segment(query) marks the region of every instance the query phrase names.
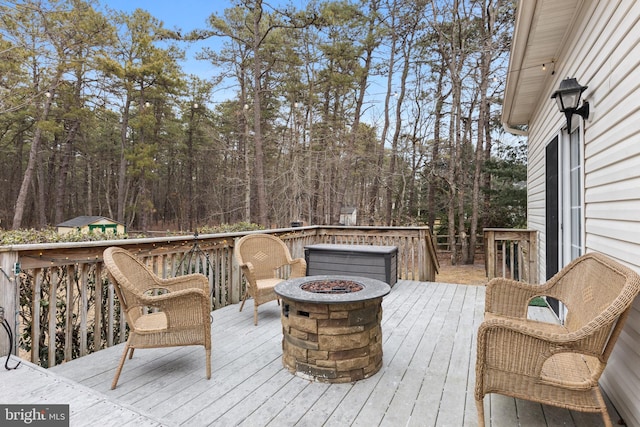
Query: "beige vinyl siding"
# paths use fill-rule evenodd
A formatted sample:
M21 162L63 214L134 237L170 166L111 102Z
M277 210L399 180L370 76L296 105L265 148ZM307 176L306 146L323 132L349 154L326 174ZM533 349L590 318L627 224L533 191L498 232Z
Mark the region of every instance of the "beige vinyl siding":
M528 227L540 231L540 278L545 277L545 160L545 148L564 124L564 116L558 113L555 104L549 97L564 77L576 77L581 84L589 86L584 96L591 103L592 117L584 126L584 190L585 252L596 251L604 253L640 271L640 30L640 1L586 1L577 13L572 36L558 55L555 74L547 83L546 90L530 124L528 188ZM637 299L603 377L601 383L628 425L640 427L640 313L640 299ZM573 120L583 121L577 115Z

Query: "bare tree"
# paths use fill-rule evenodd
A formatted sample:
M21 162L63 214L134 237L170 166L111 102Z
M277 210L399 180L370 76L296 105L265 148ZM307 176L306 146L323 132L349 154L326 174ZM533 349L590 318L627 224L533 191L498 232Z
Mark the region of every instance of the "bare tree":
M265 165L264 148L262 126L263 121L262 102L263 93L262 80L266 71L261 48L272 31L281 28L304 28L313 24L315 17L297 17L275 10L273 14L265 14L262 0L242 0L241 4L248 13L246 17L248 32L237 33L220 17L212 15L209 20L212 30L204 30L194 31L188 38L193 39L202 39L215 36L230 37L249 47L253 53L252 64L253 104L253 131L254 153L253 171L255 177L257 212L258 222L264 226L268 225L268 212L266 198ZM284 20L279 19L281 16Z

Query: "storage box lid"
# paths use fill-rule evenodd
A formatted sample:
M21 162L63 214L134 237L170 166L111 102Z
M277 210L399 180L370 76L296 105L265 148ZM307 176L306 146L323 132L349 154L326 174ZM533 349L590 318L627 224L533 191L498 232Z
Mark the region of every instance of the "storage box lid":
M305 251L309 249L316 251L333 251L346 252L369 253L378 253L387 254L397 252L398 248L395 246L367 245L358 245L336 244L315 244L305 246Z

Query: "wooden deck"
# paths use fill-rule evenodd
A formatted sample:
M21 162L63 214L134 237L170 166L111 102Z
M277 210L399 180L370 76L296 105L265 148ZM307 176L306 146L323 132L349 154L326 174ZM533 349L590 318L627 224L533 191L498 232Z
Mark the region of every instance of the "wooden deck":
M259 326L253 326L251 306L239 313L237 304L213 312L212 333L213 337L212 378L205 380L204 349L197 347L139 350L126 362L117 389L110 390L110 384L123 347L119 345L47 370L26 363L17 370L0 372L0 392L3 403L70 403L71 426L96 425L281 426L477 426L477 414L473 395L475 356L475 333L482 318L484 303L484 287L435 283L399 281L383 301L384 366L374 377L349 384L326 384L310 382L291 374L282 367L280 312L275 302L260 307ZM488 426L602 426L601 418L592 414L583 414L495 395L485 398ZM616 413L611 408L612 420L617 422Z

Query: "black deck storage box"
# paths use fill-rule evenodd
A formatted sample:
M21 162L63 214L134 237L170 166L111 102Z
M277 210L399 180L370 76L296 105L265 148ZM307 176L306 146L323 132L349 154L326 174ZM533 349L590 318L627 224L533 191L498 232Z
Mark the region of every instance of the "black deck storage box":
M342 275L367 277L382 281L392 286L397 282L397 246L391 246L353 245L333 244L317 244L305 246L305 259L307 263L307 275Z

